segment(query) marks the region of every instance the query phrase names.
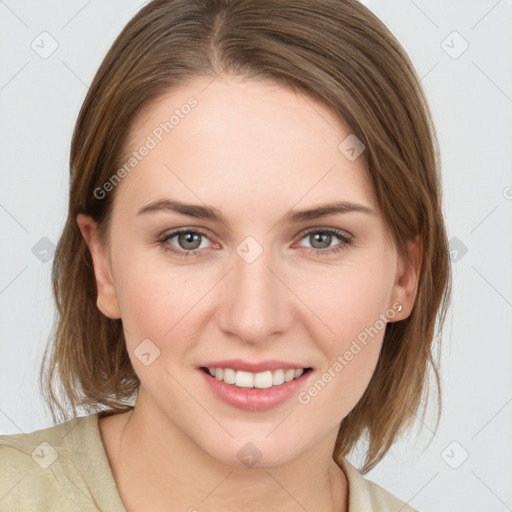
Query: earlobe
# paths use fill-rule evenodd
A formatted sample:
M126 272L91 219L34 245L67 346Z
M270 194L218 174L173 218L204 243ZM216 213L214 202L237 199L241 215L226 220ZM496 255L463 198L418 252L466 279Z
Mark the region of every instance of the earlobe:
M391 304L397 303L401 305L400 313L396 317L395 321L402 320L408 317L414 305L416 296L421 267L421 241L418 234L415 239L408 244L407 250L407 254L398 257L396 277L392 292L392 300Z
M97 305L99 310L107 317L113 319L121 318L121 314L118 302L114 281L112 276L110 260L106 251L98 236L97 224L91 217L84 214L78 214L76 220L82 235L89 250L92 258L97 289Z

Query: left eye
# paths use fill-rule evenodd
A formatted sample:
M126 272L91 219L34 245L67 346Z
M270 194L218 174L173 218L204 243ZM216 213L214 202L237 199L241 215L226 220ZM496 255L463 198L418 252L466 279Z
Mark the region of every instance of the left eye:
M303 234L302 239L307 238L314 240L314 244L320 244L320 247L314 246L309 248L314 250L319 254L336 252L343 249L344 246L348 246L352 241L352 237L339 230L330 228L316 228ZM341 241L341 247L329 247L334 237Z
M185 228L180 230L174 231L163 236L158 241L164 250L179 256L183 256L198 255L204 247L201 247L201 238L209 239L206 232L196 229ZM309 246L310 252L314 251L319 255L337 252L341 250L352 243L353 237L340 230L329 228L315 228L302 234L300 241L309 237L313 242L314 246ZM176 237L181 248L173 247L169 242ZM330 247L332 241L336 238L342 242L338 246ZM307 248L303 246L298 247Z

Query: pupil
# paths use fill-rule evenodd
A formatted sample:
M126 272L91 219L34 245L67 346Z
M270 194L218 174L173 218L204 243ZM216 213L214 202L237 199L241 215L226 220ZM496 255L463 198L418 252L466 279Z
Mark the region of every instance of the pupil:
M331 235L328 234L316 233L314 235L316 242L317 237L321 238L319 239L323 238L327 239L327 246L331 243L330 242ZM320 243L322 243L322 240L320 240ZM325 244L326 240L324 240L324 244Z
M183 247L187 249L194 249L198 247L197 242L199 239L200 235L192 233L188 232L190 233L183 233L180 238L180 242ZM186 244L192 244L193 246L191 247L190 247ZM195 247L194 242L196 242Z

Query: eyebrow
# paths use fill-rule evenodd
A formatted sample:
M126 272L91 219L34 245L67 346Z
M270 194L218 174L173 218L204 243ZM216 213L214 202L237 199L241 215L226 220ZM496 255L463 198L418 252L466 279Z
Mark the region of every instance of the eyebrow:
M140 208L137 215L140 215L159 212L172 213L176 213L191 217L225 223L224 219L220 211L216 208L211 206L186 203L173 199L168 198L154 201ZM337 201L307 209L299 210L291 209L284 214L283 221L289 223L297 223L319 218L335 214L342 214L352 212L356 212L374 215L378 215L375 210L367 206L361 204L344 201Z

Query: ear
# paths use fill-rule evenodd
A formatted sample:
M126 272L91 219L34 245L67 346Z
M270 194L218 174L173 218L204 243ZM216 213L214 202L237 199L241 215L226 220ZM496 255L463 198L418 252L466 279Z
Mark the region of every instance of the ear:
M389 321L398 321L407 318L410 314L414 304L417 293L417 288L421 266L421 240L418 234L414 240L409 242L407 246L406 254L398 255L396 275L391 295L393 299L391 305L396 312L394 319ZM403 307L398 312L398 303Z
M121 314L114 284L108 252L99 241L97 224L91 217L84 214L78 214L76 220L85 241L89 249L93 261L94 271L98 294L97 299L97 305L99 310L107 317L113 319L121 318Z

